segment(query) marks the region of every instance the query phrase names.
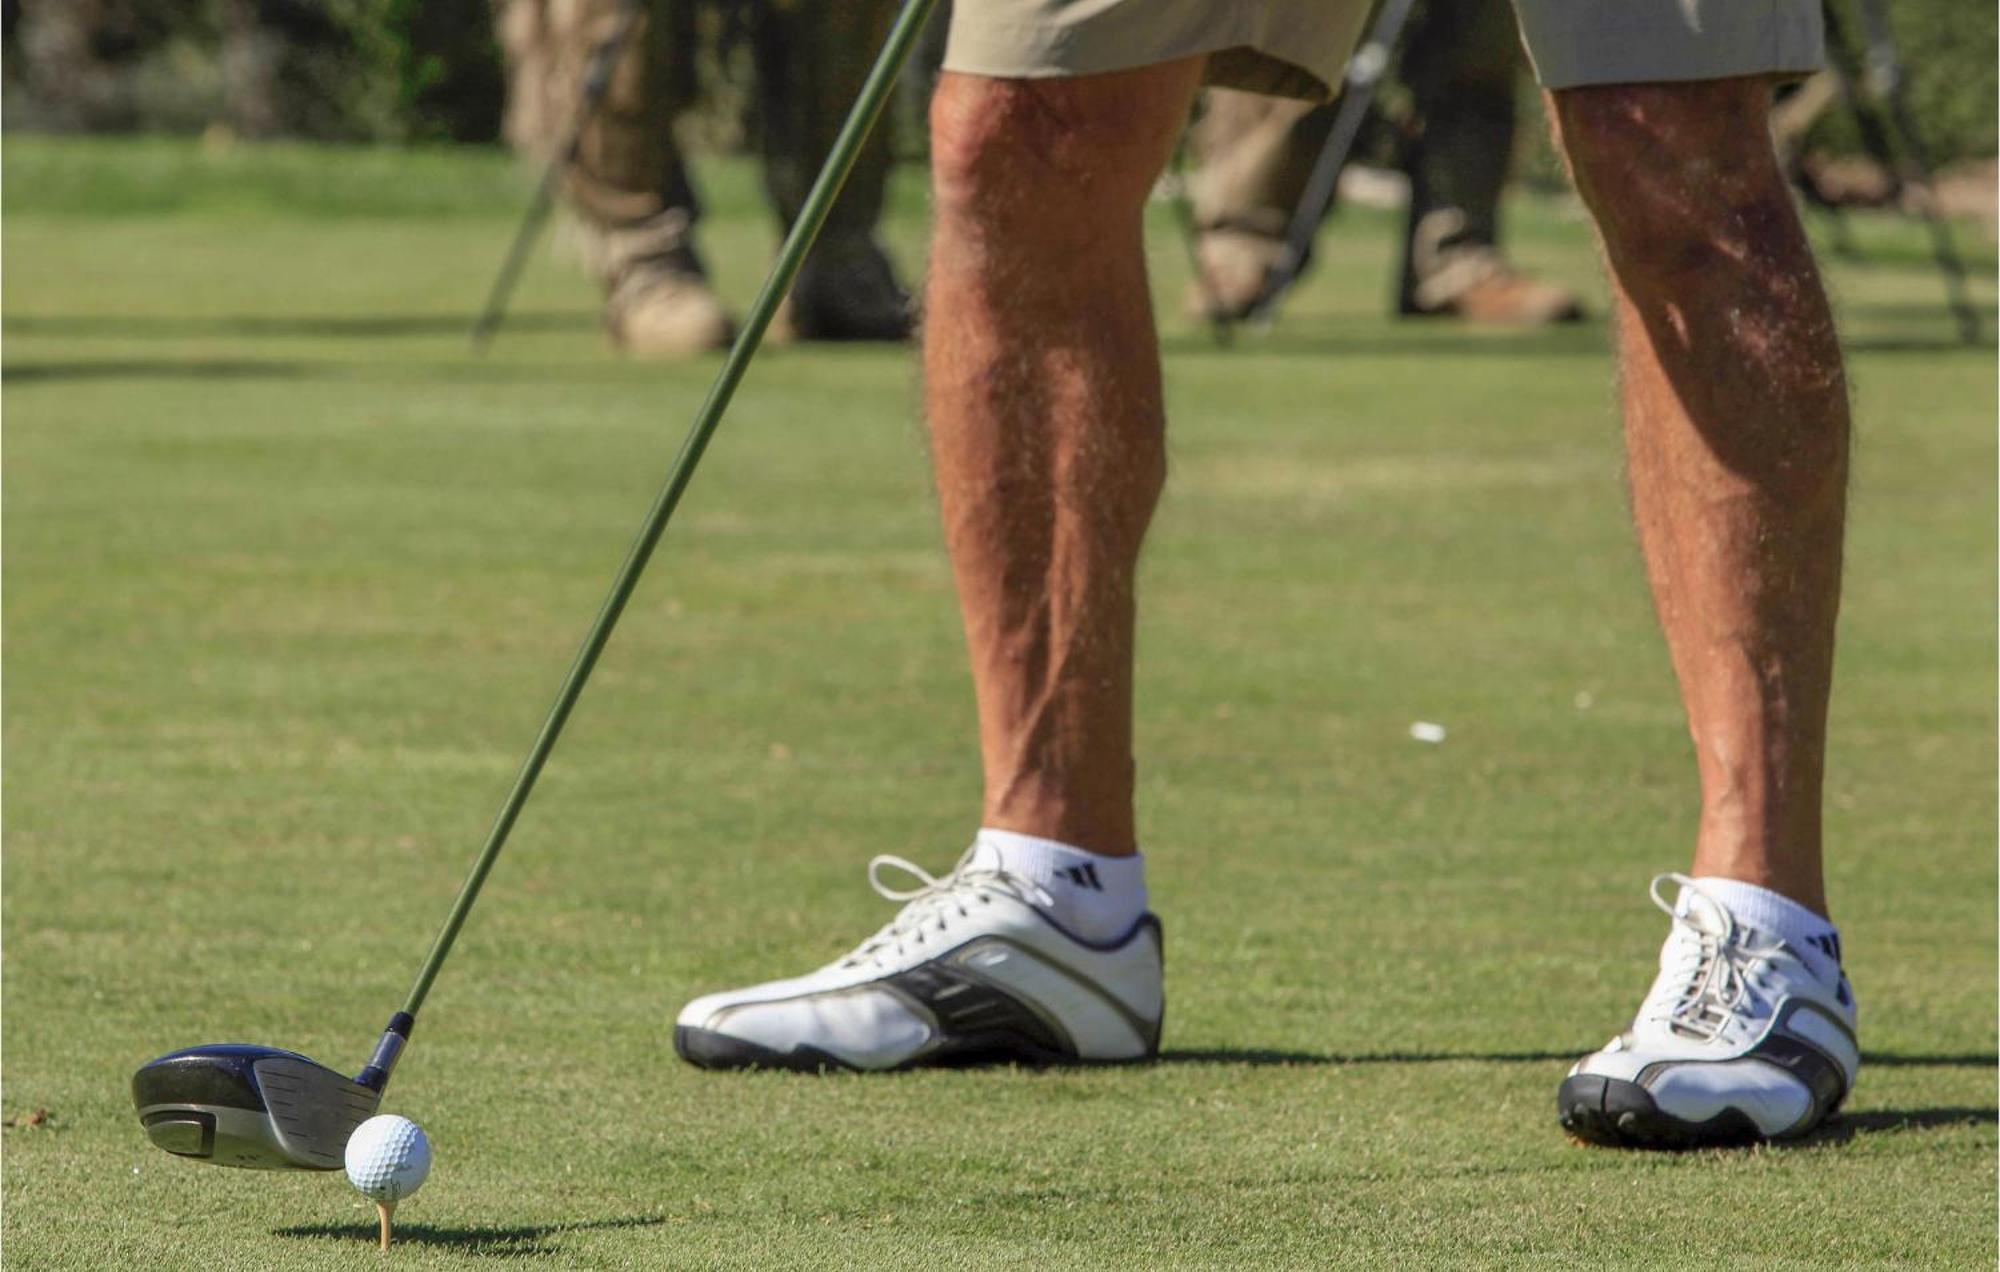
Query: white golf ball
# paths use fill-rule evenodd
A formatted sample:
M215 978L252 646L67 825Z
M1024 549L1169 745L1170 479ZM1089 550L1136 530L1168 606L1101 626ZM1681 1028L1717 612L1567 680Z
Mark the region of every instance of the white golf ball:
M422 1129L410 1119L394 1115L377 1115L360 1124L349 1139L345 1152L345 1172L352 1185L365 1196L375 1201L394 1203L414 1194L426 1180L431 1164L431 1147Z

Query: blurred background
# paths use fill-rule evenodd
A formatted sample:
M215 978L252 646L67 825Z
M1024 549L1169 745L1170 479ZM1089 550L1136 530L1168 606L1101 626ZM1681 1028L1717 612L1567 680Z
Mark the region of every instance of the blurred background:
M243 138L396 143L498 143L505 103L505 75L488 0L4 0L4 122L8 131L200 133L215 130ZM1940 166L1990 161L1996 150L1996 9L1954 0L1900 0L1892 7L1896 36L1907 65L1911 105ZM731 37L730 11L752 0L700 4L700 55L723 74L702 76L703 99L682 123L692 147L727 150L745 145L750 51ZM1866 164L1868 155L1847 111L1825 111L1809 132L1808 151ZM1557 177L1540 128L1523 128L1523 177L1550 182ZM905 108L897 119L900 152L921 149L920 112ZM1409 96L1392 84L1382 97L1382 116L1393 124ZM1386 160L1395 130L1378 127L1365 145Z
M1209 214L1203 137L1148 211L1146 244L1165 349L1172 471L1143 578L1140 805L1177 962L1171 1065L1111 1072L911 1075L886 1083L726 1082L663 1059L670 1008L700 989L790 973L884 919L859 864L886 850L941 868L962 845L981 780L952 577L942 546L904 328L821 308L759 357L444 975L395 1097L439 1145L439 1170L398 1224L403 1268L552 1255L560 1266L847 1267L1746 1266L1994 1267L1995 751L1995 9L1962 0L1887 0L1964 274L1948 289L1934 231L1835 93L1801 123L1795 171L1824 204L1807 215L1835 299L1860 422L1828 812L1835 889L1876 1048L1838 1140L1733 1157L1580 1155L1544 1113L1564 1066L1631 1008L1659 930L1640 888L1692 829L1687 732L1640 571L1623 489L1596 247L1555 163L1503 9L1496 101L1424 115L1423 32L1461 0L1421 0L1360 140L1338 212L1274 323L1217 340L1194 262L1265 261L1325 117L1285 125L1285 161ZM5 466L0 466L6 761L0 1209L10 1267L379 1269L371 1218L340 1186L167 1162L132 1124L129 1073L171 1044L248 1035L343 1061L402 989L719 360L714 350L761 283L798 184L879 37L790 40L794 71L772 76L758 37L874 12L879 0L648 0L687 102L610 94L604 120L646 135L584 145L560 232L527 235L543 163L509 151L508 62L494 0L1 0ZM1472 199L1505 206L1505 267L1576 299L1582 318L1527 326L1404 317L1398 257L1453 237L1419 233L1426 172L1411 154L1472 155ZM923 275L928 223L920 67L894 109L888 159L849 187L822 297L897 299ZM542 43L561 127L595 29ZM483 358L468 337L520 244L519 289ZM623 0L509 0L566 32ZM651 185L620 186L604 158L630 155Z

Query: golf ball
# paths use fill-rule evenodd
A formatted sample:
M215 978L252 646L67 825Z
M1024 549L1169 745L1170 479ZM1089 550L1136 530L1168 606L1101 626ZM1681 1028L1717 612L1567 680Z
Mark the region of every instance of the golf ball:
M394 1115L377 1115L361 1123L354 1131L345 1149L345 1171L352 1185L365 1196L375 1201L394 1203L415 1193L426 1180L431 1164L431 1147L422 1129L410 1119Z

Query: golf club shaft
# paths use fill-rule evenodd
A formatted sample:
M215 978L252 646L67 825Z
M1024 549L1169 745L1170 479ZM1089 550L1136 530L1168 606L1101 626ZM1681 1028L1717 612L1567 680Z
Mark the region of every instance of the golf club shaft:
M937 0L905 0L886 41L815 182L694 421L651 508L573 662L551 708L418 975L402 1010L415 1017L520 813L565 724L776 311L811 249Z
M553 209L556 187L571 158L567 150L548 164L491 288L471 335L473 353L483 353L501 324L518 277L547 218Z
M547 164L471 334L472 351L482 354L503 320L519 275L554 204L563 175L576 161L584 134L608 90L615 67L639 22L642 0L626 0L619 14L617 27L593 50L585 75L576 113L561 147Z
M1313 242L1336 196L1339 180L1411 11L1415 0L1386 0L1366 41L1350 58L1334 122L1289 224L1281 257L1268 272L1262 289L1246 310L1245 319L1269 321L1279 299L1300 277L1310 259Z

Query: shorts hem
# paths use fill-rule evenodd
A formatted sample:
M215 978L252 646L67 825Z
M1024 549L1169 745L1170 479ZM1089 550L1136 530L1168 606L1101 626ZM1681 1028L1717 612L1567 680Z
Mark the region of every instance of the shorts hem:
M1538 82L1548 90L1619 84L1690 82L1758 76L1789 77L1808 75L1824 66L1824 37L1816 4L1778 2L1754 7L1745 19L1722 29L1695 30L1654 17L1631 22L1578 23L1573 20L1535 23L1526 42Z
M1331 96L1339 65L1316 69L1312 57L1290 58L1268 52L1267 33L1248 17L1159 32L1156 39L1130 38L1134 32L1110 30L1079 35L1084 29L1043 22L981 20L959 7L954 13L942 70L997 79L1038 80L1118 73L1195 57L1205 58L1204 84L1322 102ZM1344 51L1328 48L1325 60L1344 61Z

